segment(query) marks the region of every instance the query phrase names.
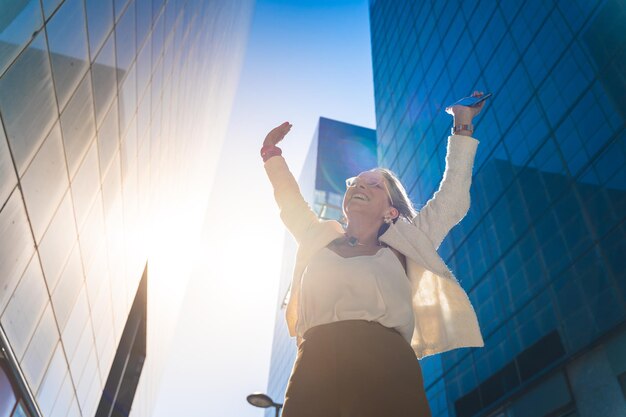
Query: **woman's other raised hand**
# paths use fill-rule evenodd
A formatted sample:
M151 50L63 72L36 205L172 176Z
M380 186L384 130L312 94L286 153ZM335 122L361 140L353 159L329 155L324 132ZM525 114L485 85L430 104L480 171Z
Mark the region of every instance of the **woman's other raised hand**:
M285 135L289 132L292 126L289 122L285 122L271 130L267 135L263 143L263 146L274 146L284 139Z

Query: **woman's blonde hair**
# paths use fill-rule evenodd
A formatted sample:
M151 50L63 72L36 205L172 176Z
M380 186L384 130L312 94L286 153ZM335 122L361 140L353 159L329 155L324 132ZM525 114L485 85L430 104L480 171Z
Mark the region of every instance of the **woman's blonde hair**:
M384 168L375 168L370 170L372 172L380 172L383 176L391 197L392 206L398 210L399 214L397 218L393 219L393 223L397 222L400 217L412 224L414 218L417 214L417 212L405 189L397 175L391 170ZM389 227L389 224L383 223L378 233L378 237L385 233ZM344 213L340 222L345 226L347 220Z
M405 189L400 180L395 173L388 169L384 168L375 168L370 171L381 173L385 179L392 201L392 206L396 208L399 212L399 217L403 217L411 223L417 212ZM397 217L393 222L397 221Z
M389 169L383 168L376 168L371 170L382 173L388 187L392 202L392 206L396 208L399 212L399 216L392 220L394 224L401 218L413 224L413 220L417 213L417 212L405 189L397 175ZM378 232L378 237L382 236L389 228L389 224L383 223Z

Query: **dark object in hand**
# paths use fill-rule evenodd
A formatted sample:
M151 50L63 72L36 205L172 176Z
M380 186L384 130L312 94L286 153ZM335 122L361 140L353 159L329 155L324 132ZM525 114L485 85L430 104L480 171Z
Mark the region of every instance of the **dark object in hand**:
M488 93L480 96L470 96L462 98L454 103L446 107L447 108L454 107L452 106L458 105L470 107L474 107L478 105L487 99L492 96L492 93Z

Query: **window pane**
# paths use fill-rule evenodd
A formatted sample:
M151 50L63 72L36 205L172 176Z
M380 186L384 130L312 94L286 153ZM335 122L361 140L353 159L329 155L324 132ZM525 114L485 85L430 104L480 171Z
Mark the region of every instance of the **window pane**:
M116 37L117 64L120 69L127 70L130 66L135 57L136 53L135 9L134 1L128 8L116 26L115 32ZM122 80L123 76L119 78L118 82Z
M49 302L40 320L34 335L21 362L22 369L27 380L34 392L37 391L53 354L59 338L57 327L53 313Z
M13 193L0 213L0 254L0 276L3 280L0 290L0 310L4 310L6 304L16 285L19 278L25 270L34 251L34 246L22 200L21 193L16 189Z
M115 95L117 90L117 79L115 59L115 37L111 34L92 65L92 74L94 94L94 102L96 114L96 119L98 128Z
M32 34L42 25L41 9L38 0L23 1L15 0L3 0L2 5L2 13L0 13L0 74L2 74L31 38Z
M54 353L41 384L37 396L38 405L44 416L49 416L51 414L53 406L63 382L64 378L67 373L67 365L61 343L57 343Z
M118 116L116 103L114 103L105 118L98 132L98 152L102 179L104 177L116 153L119 149L119 139Z
M0 207L3 206L11 191L17 183L17 178L14 169L12 160L10 156L8 145L4 132L4 129L0 121Z
M74 212L71 198L71 194L68 190L38 247L40 258L49 290L53 292L70 254L72 248L77 240L77 235L75 227Z
M91 78L88 73L74 95L61 115L61 124L70 178L72 179L95 134L95 126L93 105L91 83Z
M57 123L47 138L23 176L21 183L27 210L34 233L36 241L39 242L60 202L63 195L68 186L67 174L60 128Z
M0 369L0 417L6 417L10 416L12 410L15 405L16 401L15 393L13 391L10 378L6 371L3 365Z
M63 0L42 0L42 4L45 16L45 19L48 19L62 1Z
M73 307L79 294L84 279L80 257L79 245L75 245L73 250L57 285L52 292L52 302L59 327L63 333Z
M2 115L10 147L18 169L18 173L22 174L27 164L31 160L39 146L51 128L58 115L44 35L42 31L37 37L0 79L0 111Z
M56 90L60 108L63 109L88 67L87 41L84 8L82 0L66 0L61 7L46 26Z
M30 414L26 411L22 402L20 402L17 406L12 416L13 417L30 417Z
M95 56L99 50L113 26L113 6L111 0L86 0L86 11L88 27L89 44L91 56Z
M35 331L38 321L46 306L48 299L48 295L45 283L37 257L33 256L27 269L21 279L2 316L2 324L16 357L21 358L23 355L29 342Z

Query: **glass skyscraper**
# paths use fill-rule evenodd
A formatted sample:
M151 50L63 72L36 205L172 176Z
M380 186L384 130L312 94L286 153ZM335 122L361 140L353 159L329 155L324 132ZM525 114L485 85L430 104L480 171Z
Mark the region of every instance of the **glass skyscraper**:
M0 416L151 416L190 270L190 256L203 222L208 196L197 191L209 189L238 80L253 7L253 1L153 0L3 0L0 4L0 318Z
M379 163L398 173L418 208L432 196L442 178L451 118L443 109L449 104L475 90L495 93L477 119L475 136L480 142L475 163L469 214L450 233L439 250L467 292L477 312L485 341L485 348L456 350L422 360L426 388L434 416L561 417L614 417L626 415L626 147L626 3L620 0L524 1L499 0L431 1L369 0Z
M310 145L298 183L302 194L321 220L340 220L342 216L342 202L345 191L345 179L377 166L376 130L321 117ZM289 336L285 318L285 310L291 282L297 247L294 239L287 233L284 248L276 312L276 317L267 390L268 395L276 402L283 402L289 378L297 354L296 339ZM270 408L265 412L266 417L274 417L274 409Z

